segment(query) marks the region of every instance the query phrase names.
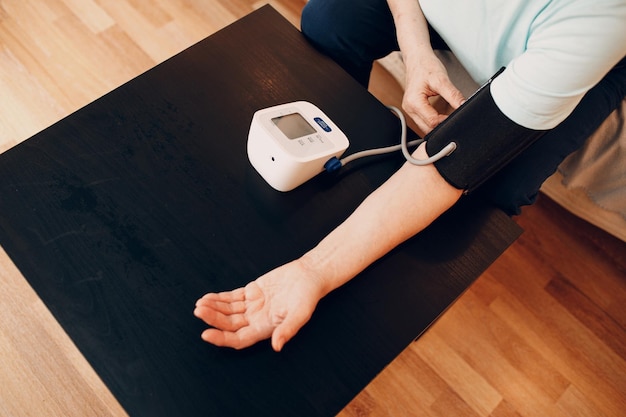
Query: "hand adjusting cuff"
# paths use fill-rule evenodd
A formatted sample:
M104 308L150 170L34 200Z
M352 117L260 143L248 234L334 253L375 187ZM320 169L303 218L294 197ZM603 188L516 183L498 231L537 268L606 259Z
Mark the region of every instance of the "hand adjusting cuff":
M456 142L457 148L453 153L434 163L435 166L444 179L454 187L471 192L512 160L524 150L543 135L547 131L529 129L517 124L502 113L493 100L490 89L494 77L425 137L427 155L434 155L451 142Z

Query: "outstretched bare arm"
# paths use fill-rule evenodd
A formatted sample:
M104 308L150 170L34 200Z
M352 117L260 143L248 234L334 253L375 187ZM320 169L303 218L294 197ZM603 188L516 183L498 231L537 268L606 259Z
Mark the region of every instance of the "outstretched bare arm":
M203 333L203 339L210 343L240 349L271 337L273 348L278 352L310 318L319 300L327 294L345 283L392 249L423 229L450 207L460 198L462 191L451 186L441 177L435 167L430 165L420 167L406 164L373 193L341 224L312 249L300 258L273 270L253 281L243 288L219 294L211 293L198 300L194 314L212 327ZM422 145L416 152L417 157L424 158L426 154Z

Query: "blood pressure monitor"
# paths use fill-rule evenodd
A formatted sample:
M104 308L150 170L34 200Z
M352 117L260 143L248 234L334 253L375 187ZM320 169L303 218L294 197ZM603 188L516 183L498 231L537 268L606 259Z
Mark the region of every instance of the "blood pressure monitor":
M279 105L257 111L253 116L249 132L247 146L248 157L252 165L271 187L279 191L290 191L323 171L325 163L333 157L340 157L349 145L348 139L334 123L317 107L306 100Z
M476 188L545 134L546 130L534 130L518 124L506 116L498 107L491 94L491 83L505 68L501 68L461 106L453 112L424 138L407 142L407 125L402 111L392 106L387 107L399 117L401 128L400 145L361 151L338 160L349 145L348 139L319 108L310 103L302 101L285 104L261 110L254 114L248 137L248 156L253 166L270 185L280 191L290 191L324 170L334 172L349 162L362 157L387 153L401 150L408 162L417 166L434 164L440 175L451 185L468 192ZM429 157L422 159L413 158L407 147L417 145L426 141L425 150Z

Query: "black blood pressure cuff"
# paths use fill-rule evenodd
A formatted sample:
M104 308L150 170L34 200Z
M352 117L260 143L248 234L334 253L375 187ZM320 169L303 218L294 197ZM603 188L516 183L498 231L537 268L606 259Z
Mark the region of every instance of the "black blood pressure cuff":
M515 123L502 113L491 97L491 80L425 137L427 155L434 155L451 142L456 142L457 148L449 155L434 163L441 176L454 187L471 192L512 160L524 150L543 135L546 131L529 129Z

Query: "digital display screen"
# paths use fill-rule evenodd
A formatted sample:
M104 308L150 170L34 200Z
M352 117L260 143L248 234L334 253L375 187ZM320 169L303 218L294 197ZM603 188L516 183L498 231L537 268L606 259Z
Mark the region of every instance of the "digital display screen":
M290 114L270 119L282 132L286 137L292 140L315 133L316 131L304 118L300 113L292 113Z

